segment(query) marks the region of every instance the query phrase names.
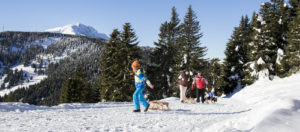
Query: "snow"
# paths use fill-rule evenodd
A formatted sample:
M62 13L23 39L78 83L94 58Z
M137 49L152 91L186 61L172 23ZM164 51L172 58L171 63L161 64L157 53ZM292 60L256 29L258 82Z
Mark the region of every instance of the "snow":
M250 42L249 44L250 46L254 46L254 42Z
M18 71L23 70L23 72L25 75L26 73L28 77L26 78L30 81L26 81L26 79L23 84L18 85L8 89L0 90L0 96L4 96L5 94L9 94L9 93L14 91L20 88L25 87L30 87L28 86L36 84L38 83L44 79L48 77L45 75L39 75L36 73L34 73L34 68L33 68L30 66L18 65L12 68L10 69L14 71L17 69ZM6 75L4 75L0 81L0 84L2 84L4 79L5 79ZM32 80L30 80L30 77L32 77ZM6 87L8 84L7 82Z
M62 37L47 37L49 38L45 38L41 40L37 40L33 42L33 45L39 45L44 47L42 48L46 48L45 49L50 45L62 39Z
M232 72L236 71L235 70L235 66L232 66L231 71Z
M280 18L278 22L280 24L282 24L282 19Z
M167 75L167 78L168 86L171 87L171 80L169 75Z
M268 69L264 69L262 70L257 73L258 79L258 81L266 81L267 80L268 81L270 79L269 76L270 78L269 74L269 70Z
M258 31L256 32L261 33L261 29L254 27L253 27L255 31ZM253 36L255 37L255 40L257 40L257 35ZM259 21L260 21L260 20L259 19Z
M189 73L190 76L193 76L193 72L191 70Z
M235 51L238 51L239 50L239 46L236 46Z
M265 63L261 57L257 60L257 64L260 65L265 64Z
M255 63L254 62L250 62L250 67L253 71L255 68Z
M283 50L279 48L277 52L277 54L276 63L280 65L281 63L281 61L284 55L284 51Z
M184 54L184 64L188 63L187 62L187 54Z
M1 83L0 87L4 82L4 81L7 76L7 74L2 75L4 76L0 76L0 85Z
M69 104L63 104L51 107L41 106L36 106L20 103L0 103L0 125L1 131L146 131L201 131L205 132L242 131L295 131L299 130L300 116L300 86L300 73L282 79L276 78L272 81L259 81L238 91L230 97L218 98L218 102L214 104L200 104L184 104L180 103L178 98L173 97L160 100L169 102L171 111L155 111L151 110L147 112L133 113L134 106L132 102L104 102L92 104L77 103Z
M264 21L262 16L260 15L259 14L257 19L260 23L261 21L262 26L263 25L267 23ZM259 32L260 32L260 31L259 30Z
M44 79L48 77L45 75L41 75L39 76L33 76L33 79L28 82L25 81L23 84L15 86L9 89L5 89L0 91L0 96L4 96L6 94L8 95L9 93L14 91L20 88L26 88L30 86L31 85L37 84L38 83Z
M299 128L298 124L300 123L299 120L300 113L299 109L300 91L300 81L299 83L300 73L283 79L276 78L272 81L259 81L254 84L243 89L236 94L231 97L232 100L239 100L243 102L252 110L246 113L238 115L239 117L230 118L224 121L224 125L218 126L219 128L224 129L221 127L226 127L226 122L230 121L234 124L230 124L236 130L251 130L254 128L255 131L264 131L263 127L264 128L268 128L272 125L280 125L279 122L283 122L286 123L287 118L277 118L281 116L289 117L290 120L295 121L299 121L297 122L291 123L287 130L280 130L282 131L292 130L290 129L297 130L294 128ZM292 114L296 116L288 116Z
M294 102L295 106L291 109L280 109L276 111L271 115L266 118L256 126L253 130L254 131L280 131L284 132L285 131L294 132L299 131L300 127L298 124L299 124L300 120L300 114L299 108L300 110L300 104L299 100L295 101Z
M107 40L109 40L109 37L105 34L101 33L97 33L99 32L93 28L93 27L78 23L76 24L72 24L61 27L57 27L52 29L44 30L47 32L52 32L66 34L74 35L78 35L90 37L95 38L101 38Z

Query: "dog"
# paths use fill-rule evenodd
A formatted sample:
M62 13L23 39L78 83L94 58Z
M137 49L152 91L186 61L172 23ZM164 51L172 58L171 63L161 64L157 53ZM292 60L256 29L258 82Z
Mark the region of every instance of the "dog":
M209 102L213 103L217 102L217 98L215 97L206 97L205 100L206 103L210 103Z
M184 99L184 103L189 103L187 102L194 103L195 103L195 98L193 98L189 97L191 98L186 98Z

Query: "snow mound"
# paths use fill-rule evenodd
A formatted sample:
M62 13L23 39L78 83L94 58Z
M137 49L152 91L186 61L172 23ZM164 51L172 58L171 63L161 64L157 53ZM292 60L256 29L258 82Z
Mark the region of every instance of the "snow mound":
M300 73L299 73L292 76L284 78L280 78L276 77L273 81L267 80L261 80L254 83L253 85L245 87L231 97L230 100L236 100L240 101L248 107L251 111L236 116L225 120L221 122L217 123L219 125L213 125L207 130L212 131L273 131L271 130L285 132L286 131L293 131L298 130L300 121L300 80ZM272 128L276 126L273 130L268 129Z
M95 38L101 38L107 40L110 38L105 34L103 33L98 33L98 31L93 28L93 27L78 23L79 24L72 24L61 27L57 27L52 29L44 30L47 32L61 33L63 34L78 35L85 36Z
M51 107L43 106L38 106L32 105L21 103L0 103L0 112L21 112L33 110L38 110L47 109Z
M294 103L294 107L290 109L280 109L276 111L270 115L257 125L253 130L254 131L260 131L264 132L269 131L273 131L292 132L296 132L300 130L300 125L299 127L300 119L300 102L299 100L295 100Z

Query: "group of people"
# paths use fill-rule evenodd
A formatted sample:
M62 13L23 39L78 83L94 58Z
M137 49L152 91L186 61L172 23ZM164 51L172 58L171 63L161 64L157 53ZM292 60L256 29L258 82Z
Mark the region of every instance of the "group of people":
M143 95L143 93L142 93L145 87L145 83L152 89L154 89L154 84L153 86L149 80L148 80L143 72L139 63L136 59L132 64L131 66L132 68L135 80L135 85L136 89L133 95L133 99L135 110L134 108L133 112L140 112L140 102L141 102L145 109L144 110L145 113L148 109L150 105L146 100ZM192 86L192 90L196 87L197 102L201 102L200 101L199 97L201 96L201 100L203 104L205 100L205 98L204 100L205 92L205 88L208 87L208 83L206 79L202 76L201 72L199 71L195 77L193 79ZM190 75L188 71L184 71L186 72L182 74L178 77L177 82L180 81L180 101L183 102L186 96L186 91L190 81Z
M200 96L201 98L201 102L204 103L205 99L205 88L209 88L209 87L207 79L205 79L200 71L199 70L194 78L193 77L192 88L190 89L194 90L196 86L196 95L197 99L196 102L200 102ZM185 71L185 73L183 73L178 77L177 82L179 81L180 93L180 100L183 104L185 97L186 99L186 94L187 88L191 79L190 80L190 75L189 71ZM209 95L209 96L213 96L214 94L212 90Z

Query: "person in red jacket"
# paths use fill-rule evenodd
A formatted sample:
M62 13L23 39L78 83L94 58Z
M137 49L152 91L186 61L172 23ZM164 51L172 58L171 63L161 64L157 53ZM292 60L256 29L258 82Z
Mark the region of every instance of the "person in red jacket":
M200 71L199 71L195 77L194 77L193 81L192 89L193 91L195 83L196 85L197 89L196 87L197 102L200 102L199 98L201 95L201 101L203 104L205 100L204 98L205 94L205 90L206 86L208 89L209 85L208 87L208 82L202 75Z

